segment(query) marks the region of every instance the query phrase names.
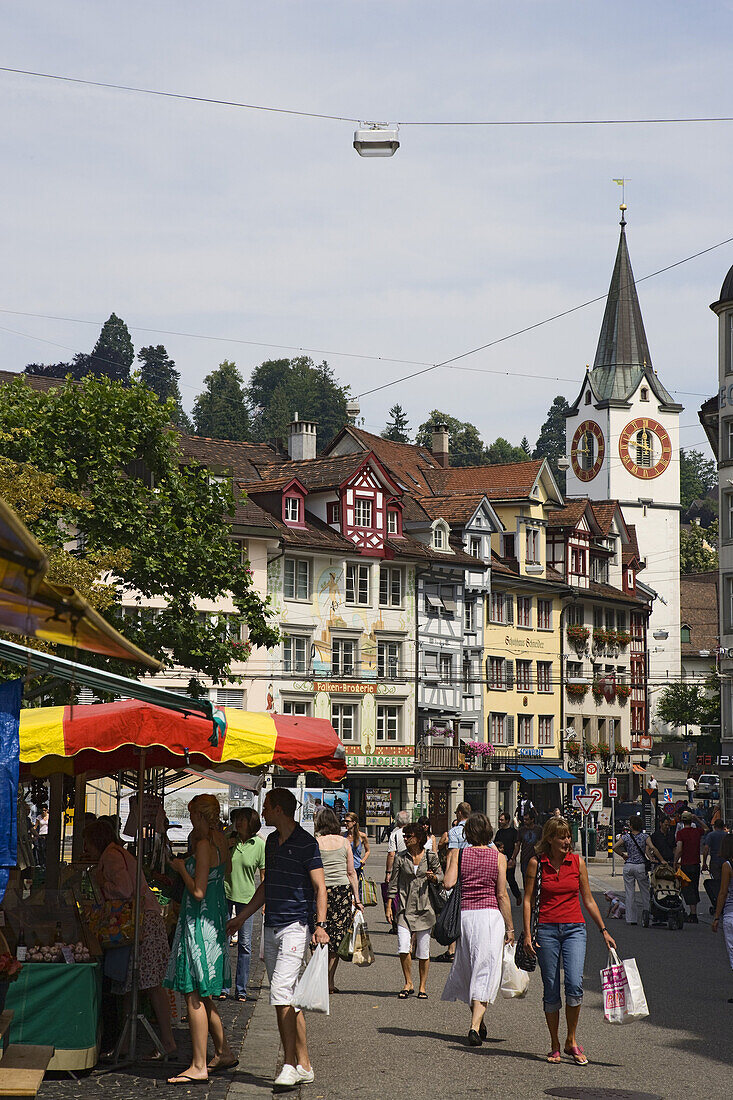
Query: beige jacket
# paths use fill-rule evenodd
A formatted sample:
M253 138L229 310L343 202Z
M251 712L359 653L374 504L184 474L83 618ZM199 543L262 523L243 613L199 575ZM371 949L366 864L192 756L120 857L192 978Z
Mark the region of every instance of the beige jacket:
M393 864L388 891L389 899L398 898L399 909L397 923L413 932L433 929L436 919L436 915L431 902L427 872L432 870L436 875L438 884L443 880L443 872L437 855L433 851L425 850L417 868L409 852L398 853Z

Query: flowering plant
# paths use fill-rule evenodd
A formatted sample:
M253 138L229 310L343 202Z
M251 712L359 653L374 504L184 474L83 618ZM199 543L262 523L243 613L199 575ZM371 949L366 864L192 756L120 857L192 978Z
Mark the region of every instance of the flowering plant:
M581 746L579 742L575 741L571 741L566 744L566 750L569 756L575 759L579 758L581 750Z
M599 681L595 681L592 685L592 693L596 703L600 703L604 697L604 691L603 687Z
M0 981L7 982L14 982L18 977L22 968L22 963L9 953L4 953L0 955Z
M588 639L590 633L589 629L581 624L572 623L567 626L567 637L574 646L584 646Z
M478 741L469 741L465 743L467 749L474 752L477 756L491 756L495 754L495 748L492 744Z
M616 643L620 649L625 649L629 646L631 639L631 635L626 631L620 630L616 632Z
M625 757L629 755L629 750L619 742L616 742L615 747L615 753L617 757Z
M587 684L568 683L570 684L566 684L566 691L569 697L575 699L583 699L587 692L588 688Z
M616 685L616 694L620 703L624 704L631 694L631 685L622 683Z
M598 747L599 754L602 760L606 760L610 758L611 752L610 746L605 743L601 743Z
M613 629L606 631L607 637L607 645L614 648L618 646L618 634L616 630Z
M599 751L599 748L597 744L590 742L586 742L585 747L585 754L586 758L591 759L595 758Z
M593 630L593 643L598 648L604 648L610 644L609 637L610 632L602 628L598 628Z

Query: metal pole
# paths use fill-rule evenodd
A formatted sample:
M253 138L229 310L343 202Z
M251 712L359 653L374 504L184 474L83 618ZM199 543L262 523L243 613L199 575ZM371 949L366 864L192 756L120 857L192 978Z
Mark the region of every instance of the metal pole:
M137 790L138 796L138 813L136 847L136 871L135 894L134 933L133 942L129 1048L129 1060L134 1061L136 1056L137 1020L139 1001L139 974L141 926L142 921L141 902L143 872L144 816L143 811L145 768L145 749L141 748L139 757Z
M615 806L616 798L611 799L611 821L612 843L612 877L615 877L615 853L614 849L615 843Z

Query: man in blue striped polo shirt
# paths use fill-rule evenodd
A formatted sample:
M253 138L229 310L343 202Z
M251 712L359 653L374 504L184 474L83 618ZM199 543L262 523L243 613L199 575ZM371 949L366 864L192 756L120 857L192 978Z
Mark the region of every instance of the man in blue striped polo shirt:
M293 1088L315 1080L308 1053L304 1014L292 1006L293 993L299 977L309 938L315 944L330 942L326 930L327 896L323 866L317 840L294 821L297 803L292 791L286 788L275 788L267 794L263 807L264 821L276 830L268 836L265 847L265 879L258 887L252 899L226 926L229 934L237 931L247 918L265 904L264 959L270 982L270 1004L276 1006L277 1020L284 1051L284 1065L274 1084L282 1088Z

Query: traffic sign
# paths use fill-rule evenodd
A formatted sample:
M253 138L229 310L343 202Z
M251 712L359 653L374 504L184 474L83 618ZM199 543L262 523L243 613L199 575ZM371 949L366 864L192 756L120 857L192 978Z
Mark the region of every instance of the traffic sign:
M663 803L668 804L672 803L673 799L673 788L663 788Z
M595 809L600 809L602 805L602 797L603 793L601 788L590 788L587 793L578 796L577 801L584 814L588 815Z
M599 764L595 761L586 761L585 766L585 785L587 786L597 782L599 777Z
M609 777L608 782L608 792L610 798L616 798L618 793L617 788L617 779L614 777Z
M574 805L580 806L578 800L578 796L586 794L586 789L585 785L577 784L572 786L572 800Z

